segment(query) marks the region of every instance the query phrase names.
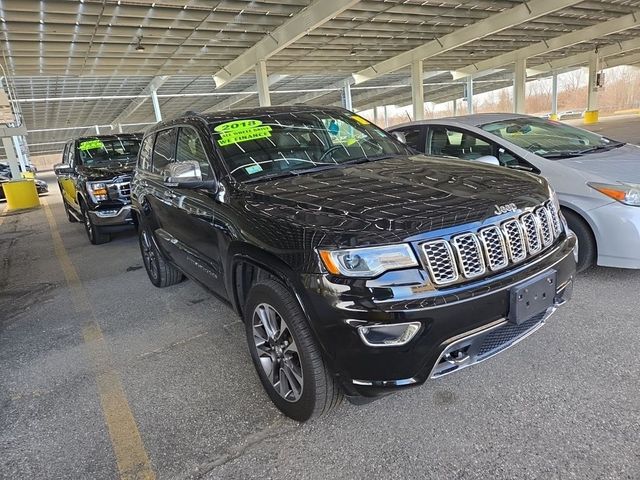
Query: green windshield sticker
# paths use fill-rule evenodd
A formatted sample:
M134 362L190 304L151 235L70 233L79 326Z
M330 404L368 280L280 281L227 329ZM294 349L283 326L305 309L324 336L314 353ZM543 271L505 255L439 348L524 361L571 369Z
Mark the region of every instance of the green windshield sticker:
M104 148L104 145L102 141L98 139L94 139L94 140L85 141L80 143L79 148L79 150L83 151L99 149Z
M221 124L213 129L221 135L218 141L218 146L225 146L254 140L258 139L271 137L271 127L267 125L262 125L261 120L249 119L244 120L238 120Z
M251 175L262 171L263 171L263 169L259 164L255 164L247 167L245 167L246 174L247 173Z

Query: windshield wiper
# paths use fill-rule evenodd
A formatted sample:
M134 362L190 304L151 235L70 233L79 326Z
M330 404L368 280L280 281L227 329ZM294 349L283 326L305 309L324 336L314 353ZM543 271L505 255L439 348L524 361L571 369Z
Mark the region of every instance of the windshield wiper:
M579 154L587 154L596 152L601 151L607 151L621 146L625 144L622 142L618 142L614 143L605 145L600 145L587 149L580 151L579 150Z
M308 173L324 170L335 168L340 166L343 164L334 164L328 165L324 164L322 165L316 165L318 166L302 169L296 169L272 173L258 177L245 180L243 183L251 183L263 181L277 178L281 178L291 176L295 176L303 174Z

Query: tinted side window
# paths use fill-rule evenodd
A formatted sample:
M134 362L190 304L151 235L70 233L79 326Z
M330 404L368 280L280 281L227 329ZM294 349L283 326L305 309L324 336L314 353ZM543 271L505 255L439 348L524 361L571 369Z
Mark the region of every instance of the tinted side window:
M443 127L433 127L429 129L428 142L428 153L437 156L450 156L470 160L493 154L493 149L492 145L475 135L471 133Z
M153 141L155 135L152 134L143 139L139 152L138 157L138 165L137 165L139 169L147 171L151 170L151 161Z
M413 128L409 128L403 129L398 130L404 134L407 145L416 150L424 153L425 151L424 137L422 135L422 128L417 127Z
M152 172L159 175L163 175L166 169L168 164L175 161L176 139L176 129L169 129L158 132L155 143L153 153L153 161Z
M187 161L197 161L200 165L202 176L204 180L210 177L211 169L201 140L198 134L194 129L187 127L181 127L179 130L177 146L176 160L180 162Z

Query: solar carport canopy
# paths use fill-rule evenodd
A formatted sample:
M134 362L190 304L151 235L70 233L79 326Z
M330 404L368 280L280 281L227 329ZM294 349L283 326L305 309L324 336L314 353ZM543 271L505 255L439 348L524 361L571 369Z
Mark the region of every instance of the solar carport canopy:
M29 133L27 138L31 154L58 152L66 139L98 130L105 133L141 130L156 120L150 95L155 92L163 118L171 118L188 110L205 111L258 105L255 65L264 59L272 105L304 103L339 106L343 84L350 83L354 109L363 109L386 104L411 103L411 65L422 59L426 100L440 102L462 97L464 76L482 74L484 82L477 92L511 85L515 61L525 57L531 75L585 65L596 48L607 66L640 62L640 1L510 0L341 0L186 1L116 0L110 1L2 0L0 6L5 75Z

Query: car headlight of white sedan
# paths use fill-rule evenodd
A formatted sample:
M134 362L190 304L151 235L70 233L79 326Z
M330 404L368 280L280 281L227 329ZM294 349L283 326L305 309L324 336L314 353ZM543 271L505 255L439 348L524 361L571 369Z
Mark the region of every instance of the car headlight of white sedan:
M605 195L624 204L632 206L640 206L640 185L627 183L611 184L588 182L587 185Z

